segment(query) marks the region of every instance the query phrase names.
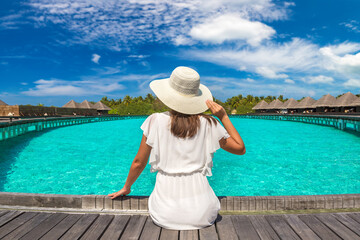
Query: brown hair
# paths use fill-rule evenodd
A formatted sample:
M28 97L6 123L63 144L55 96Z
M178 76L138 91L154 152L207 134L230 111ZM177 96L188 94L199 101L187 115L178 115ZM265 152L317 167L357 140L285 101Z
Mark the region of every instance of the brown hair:
M170 110L171 116L171 133L176 136L181 138L192 137L195 135L200 127L200 116L204 117L210 124L214 123L215 125L217 124L217 120L213 117L209 115L202 114L197 114L191 115L180 113L176 111L172 110Z

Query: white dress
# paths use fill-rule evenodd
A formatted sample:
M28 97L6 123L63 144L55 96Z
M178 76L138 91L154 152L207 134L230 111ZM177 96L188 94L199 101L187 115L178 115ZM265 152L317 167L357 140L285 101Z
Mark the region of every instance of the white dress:
M150 216L154 223L164 228L178 230L187 230L204 228L213 224L217 217L220 206L220 202L209 184L206 176L212 176L211 169L213 165L212 160L214 152L220 148L219 141L222 138L226 138L230 137L223 126L219 123L215 124L210 124L204 117L200 117L200 127L196 135L190 138L182 139L171 134L170 129L170 113L167 112L151 114L144 122L141 127L143 133L147 138L146 143L152 148L149 160L151 167L150 172L157 172L155 187L149 198L148 204Z

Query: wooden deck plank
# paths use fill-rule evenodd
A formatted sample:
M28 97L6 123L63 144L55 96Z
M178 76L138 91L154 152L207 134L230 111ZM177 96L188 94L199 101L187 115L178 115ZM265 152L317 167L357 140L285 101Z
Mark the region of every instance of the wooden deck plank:
M56 240L58 239L75 224L83 215L81 214L67 214L67 216L59 223L42 237L41 239L46 240Z
M140 240L155 240L159 239L160 234L161 230L161 227L160 227L155 224L154 223L150 216L148 216L145 225L140 237Z
M337 220L336 219L335 217L329 214L315 214L316 217L328 227L332 230L343 239L360 240L360 237L355 233L348 228Z
M360 223L359 223L346 214L340 213L335 213L331 215L333 216L339 221L350 229L354 232L359 236L360 236Z
M10 211L0 211L0 219L1 217L1 216L6 214Z
M181 230L180 233L179 240L198 240L199 238L199 230Z
M137 239L140 237L141 233L146 221L147 217L148 216L138 215L132 215L130 219L128 224L123 234L120 239L122 240Z
M355 213L352 213L348 215L353 218L353 219L359 223L360 223L360 215Z
M13 219L9 222L1 227L0 228L0 239L2 238L11 232L15 229L22 225L29 220L38 214L38 212L26 212L22 214Z
M10 211L1 217L0 218L0 226L4 225L5 224L18 216L24 212L18 211Z
M319 220L314 216L310 215L298 215L299 218L310 228L322 239L328 239L335 240L340 239L338 236Z
M288 223L292 228L300 237L301 239L316 240L320 240L320 239L305 223L301 221L297 215L290 214L288 215L284 215L285 218Z
M214 224L209 227L204 228L200 229L199 230L199 234L200 240L218 240L218 237L215 226Z
M158 239L163 240L178 240L179 236L179 231L177 230L172 230L163 228L161 229L160 238Z
M239 239L252 239L256 240L258 239L260 240L260 238L258 234L254 228L252 223L248 216L232 216L232 221L236 232Z
M251 221L255 229L259 236L262 240L272 240L272 239L276 240L280 240L279 236L277 234L265 218L265 216L261 215L250 215L252 216L248 216L248 217Z
M99 239L113 219L115 217L112 215L100 215L94 222L87 230L84 234L80 239L85 240L95 240Z
M282 239L288 239L288 240L292 239L297 240L301 240L299 237L287 223L283 216L281 215L267 215L269 216L265 216L265 218L270 224L280 237Z
M32 230L32 229L40 224L46 219L52 215L51 213L38 213L38 214L23 224L7 235L2 239L7 239L11 240L18 239L25 235L28 232Z
M50 230L57 224L67 216L67 214L61 213L54 213L49 217L43 221L43 222L32 229L21 238L23 240L29 240L38 239L42 237L44 235Z
M128 222L129 222L130 216L131 215L115 215L114 219L113 220L103 234L100 239L103 240L115 239L119 239L121 235L124 231Z
M70 229L63 235L62 235L60 239L65 239L63 240L72 239L79 239L90 226L95 220L99 215L100 214L85 214L73 225L72 225Z
M238 240L238 237L232 221L233 216L229 215L223 215L221 219L216 221L215 225L217 230L218 235L220 240Z

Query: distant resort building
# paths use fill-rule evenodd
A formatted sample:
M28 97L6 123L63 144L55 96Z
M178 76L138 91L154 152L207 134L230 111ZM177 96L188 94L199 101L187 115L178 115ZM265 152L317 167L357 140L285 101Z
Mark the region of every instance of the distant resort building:
M360 98L350 92L348 92L337 98L329 94L325 95L317 100L310 97L306 97L300 101L296 101L295 99L291 98L284 103L277 99L274 100L268 104L263 100L256 105L252 108L257 113L308 113L347 113L360 113Z
M111 109L100 101L94 104L93 104L86 100L80 103L78 103L72 100L67 103L62 107L48 107L42 106L20 105L8 105L4 102L0 100L0 116L9 116L9 113L15 117L33 117L56 116L90 116L107 115L109 110Z

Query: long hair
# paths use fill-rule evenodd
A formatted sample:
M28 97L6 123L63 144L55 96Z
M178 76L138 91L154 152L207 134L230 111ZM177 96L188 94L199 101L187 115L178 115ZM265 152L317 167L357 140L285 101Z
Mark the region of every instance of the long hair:
M203 114L204 113L191 115L180 113L174 110L170 110L171 116L171 133L176 136L181 138L192 137L195 135L200 127L200 116L204 117L210 124L214 123L215 125L217 124L217 120L213 117L212 116Z

